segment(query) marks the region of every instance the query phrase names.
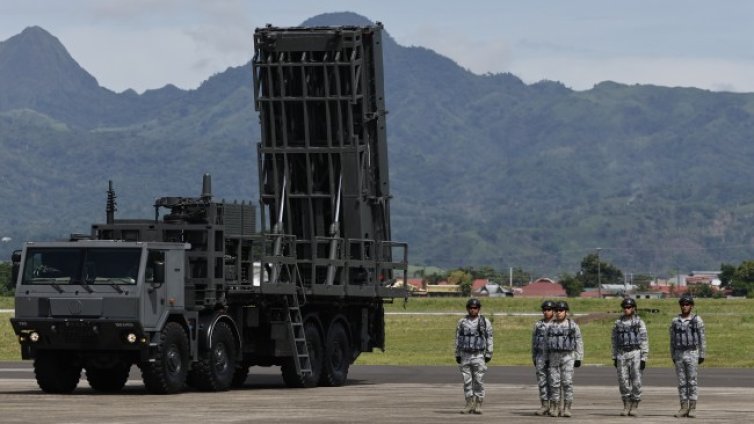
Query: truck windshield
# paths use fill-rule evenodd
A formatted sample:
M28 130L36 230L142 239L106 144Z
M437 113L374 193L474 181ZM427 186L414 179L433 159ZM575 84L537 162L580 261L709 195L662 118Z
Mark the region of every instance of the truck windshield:
M29 248L25 257L22 284L82 284L86 285L97 284L136 284L138 275L141 252L139 248Z

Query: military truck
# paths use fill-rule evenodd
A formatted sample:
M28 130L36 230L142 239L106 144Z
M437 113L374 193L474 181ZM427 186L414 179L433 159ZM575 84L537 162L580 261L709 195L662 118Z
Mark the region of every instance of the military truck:
M361 353L385 348L384 303L407 296L404 289L391 287L399 275L406 277L408 246L391 240L388 171L381 41L382 27L259 28L254 33L253 92L261 128L258 156L259 204L214 201L209 176L205 175L199 197L160 197L154 202L154 216L147 219L118 219L116 196L111 182L107 193L106 222L92 225L91 233L56 242L28 242L13 255L16 309L12 321L24 359L33 359L37 383L44 392L69 393L77 387L83 368L90 386L96 391L115 392L123 388L133 364L139 366L146 389L153 393L176 393L189 386L203 391L221 391L243 384L251 366L280 366L284 383L290 387L339 386L346 382L349 367Z

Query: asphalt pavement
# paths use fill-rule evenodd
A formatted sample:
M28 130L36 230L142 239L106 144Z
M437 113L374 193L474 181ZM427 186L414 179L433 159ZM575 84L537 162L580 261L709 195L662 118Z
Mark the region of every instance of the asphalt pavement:
M146 394L135 366L127 385L120 394L99 394L90 389L83 376L78 389L71 395L48 395L40 391L36 384L30 361L19 362L0 362L0 423L75 423L142 424L146 423L183 424L199 422L228 423L274 422L281 423L395 423L506 422L520 423L549 421L554 418L535 417L533 413L539 406L532 368L491 366L487 378L487 395L482 416L461 415L459 411L464 404L459 373L455 366L400 367L396 366L353 366L345 387L302 389L289 389L284 386L277 367L253 369L243 389L219 393L192 392L163 396ZM754 369L703 368L700 372L700 397L696 422L735 423L750 422L754 412ZM615 370L609 367L583 366L576 371L572 423L624 423L632 418L617 415L622 407L616 384ZM651 368L645 371L643 400L640 405L640 421L644 424L686 421L673 418L679 402L671 369Z

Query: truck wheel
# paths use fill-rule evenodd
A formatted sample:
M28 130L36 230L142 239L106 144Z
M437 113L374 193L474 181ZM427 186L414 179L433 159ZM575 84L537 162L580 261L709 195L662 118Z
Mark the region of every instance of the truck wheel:
M44 392L49 393L63 394L73 392L79 383L82 367L78 365L76 360L72 355L61 352L49 351L39 351L34 362L34 370L36 379L39 386Z
M148 392L158 394L168 394L178 392L184 388L188 372L188 360L189 344L187 334L181 326L174 322L168 322L160 334L160 340L157 346L157 351L153 362L142 363L142 378Z
M235 369L234 373L233 378L231 385L232 388L239 388L243 387L246 381L249 374L249 365L242 365Z
M191 386L204 391L223 391L227 390L231 387L237 367L237 351L235 338L231 329L225 322L218 322L212 332L211 349L200 353L199 361L195 363L190 372L189 379Z
M130 371L130 364L123 364L119 363L109 368L91 367L86 367L86 376L90 386L96 391L101 392L112 393L120 391L125 385L128 379Z
M348 336L343 324L336 322L331 326L327 336L323 364L322 376L320 381L320 385L333 387L345 385L351 360L352 355Z
M299 375L296 371L296 367L294 361L299 360L295 357L287 358L281 367L282 376L286 386L299 388L304 387L308 388L317 386L322 372L323 344L318 330L315 324L310 322L305 325L305 334L312 372L303 376Z

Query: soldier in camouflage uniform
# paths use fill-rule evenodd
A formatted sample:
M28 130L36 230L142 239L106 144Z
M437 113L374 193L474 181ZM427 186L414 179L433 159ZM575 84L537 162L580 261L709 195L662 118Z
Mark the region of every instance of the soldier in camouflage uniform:
M697 389L697 367L705 361L706 341L703 321L699 316L692 312L694 305L694 298L689 294L683 294L679 300L681 313L673 319L669 329L670 335L670 349L671 357L674 363L679 384L678 388L680 401L680 408L674 417L696 417Z
M534 414L540 416L545 415L549 410L550 395L548 389L548 375L547 358L545 355L545 334L547 326L553 318L555 304L552 300L547 300L542 303L541 308L543 314L543 318L535 323L532 333L532 342L531 346L532 360L535 370L539 392L539 396L541 403L541 408Z
M641 383L642 372L645 368L649 350L647 331L645 323L636 313L637 302L629 297L620 302L624 313L615 323L612 333L612 356L614 365L617 369L619 388L623 402L624 408L620 416L636 416L639 403L641 399L642 381Z
M480 314L481 304L479 300L472 298L467 301L467 315L459 320L457 325L455 343L455 358L463 377L466 407L460 412L482 414L481 408L485 395L483 378L487 368L487 363L492 358L493 350L493 330L491 322L485 317Z
M573 398L573 380L574 368L580 368L584 353L582 337L579 326L567 316L569 309L567 302L558 300L555 305L555 314L554 319L546 328L545 349L549 371L549 382L550 406L548 414L552 416L572 417L571 409ZM560 405L562 388L563 405Z

